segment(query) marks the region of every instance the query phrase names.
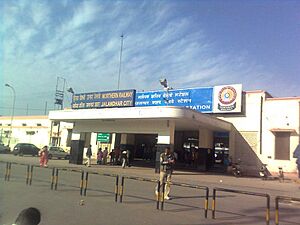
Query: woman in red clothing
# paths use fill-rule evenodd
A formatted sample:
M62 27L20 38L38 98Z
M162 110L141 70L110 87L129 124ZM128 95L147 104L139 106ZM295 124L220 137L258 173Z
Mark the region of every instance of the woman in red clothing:
M48 167L47 162L48 164L48 148L49 147L45 146L40 150L39 154L40 158L40 166L43 167Z

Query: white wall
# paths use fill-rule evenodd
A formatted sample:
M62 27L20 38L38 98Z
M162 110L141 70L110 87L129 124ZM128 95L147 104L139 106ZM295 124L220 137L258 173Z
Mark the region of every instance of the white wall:
M292 154L294 150L299 142L299 130L300 125L299 116L300 118L299 106L300 98L288 98L282 99L270 98L266 98L267 93L260 91L255 92L246 92L245 95L244 109L245 111L243 115L229 115L219 116L219 118L232 123L238 131L251 149L262 163L268 164L268 169L272 172L277 172L279 165L283 167L285 172L296 172L296 168L295 159L292 158ZM271 130L273 129L289 129L295 131L291 133L290 144L290 160L274 160L275 150L275 137ZM242 141L241 138L237 143L235 155L243 157L242 161L247 161L247 154L249 157L249 150L246 155L244 149L239 149ZM262 118L262 130L260 131L261 107L261 98L263 99ZM260 140L260 132L262 133L262 140ZM261 143L262 149L259 148ZM259 154L261 150L263 154Z
M277 100L270 99L265 102L263 124L263 145L264 153L263 159L268 163L271 170L273 171L277 171L279 166L283 167L284 171L296 172L296 159L293 158L293 152L299 143L299 123L300 125L299 116L300 115L299 108L299 99L287 99L285 100L281 99ZM290 160L275 160L275 134L270 130L275 129L291 130L290 145Z

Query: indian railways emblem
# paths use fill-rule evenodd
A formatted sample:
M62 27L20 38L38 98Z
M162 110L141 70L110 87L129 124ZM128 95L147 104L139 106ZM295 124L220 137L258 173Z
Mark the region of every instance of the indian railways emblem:
M231 86L225 86L219 91L218 96L219 103L218 104L218 109L221 111L231 111L235 109L236 107L236 103L237 93L235 89Z

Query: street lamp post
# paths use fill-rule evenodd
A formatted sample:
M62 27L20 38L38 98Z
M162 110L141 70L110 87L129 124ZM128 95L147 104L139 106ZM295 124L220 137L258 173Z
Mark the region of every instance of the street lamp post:
M16 93L14 88L10 85L9 84L5 84L6 87L10 88L13 92L13 100L12 111L11 118L10 131L9 135L8 146L10 146L12 131L12 125L14 116L15 104Z
M121 71L122 58L123 46L123 42L124 36L123 34L119 37L121 37L121 41L120 54L119 67L118 82L118 90L120 89L120 85Z

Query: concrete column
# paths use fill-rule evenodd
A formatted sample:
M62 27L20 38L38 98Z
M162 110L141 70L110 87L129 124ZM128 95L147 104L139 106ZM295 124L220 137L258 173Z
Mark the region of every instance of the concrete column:
M84 136L85 138L84 133L80 132L82 133L78 132L72 132L71 140L85 140L84 138Z
M155 169L155 173L159 173L160 169L160 154L164 151L165 147L169 146L173 152L174 148L175 130L175 123L176 122L167 120L166 123L166 129L162 131L158 132L158 137L156 153Z
M175 123L174 121L170 121L168 120L166 125L166 129L164 131L160 131L158 134L158 140L157 144L168 144L172 148L174 147L175 129Z
M213 148L213 131L210 130L205 128L199 128L199 148Z
M93 158L97 153L97 148L93 147L93 145L91 143L91 133L89 132L73 132L72 135L71 140L82 140L86 143L84 143L84 148L85 146L83 155L85 158L86 151L88 146L91 144L92 146Z
M90 134L90 140L89 144L93 145L92 146L92 158L97 158L97 154L98 148L96 141L97 141L97 133L93 133L95 132L91 133Z

